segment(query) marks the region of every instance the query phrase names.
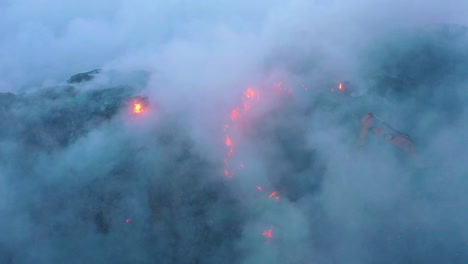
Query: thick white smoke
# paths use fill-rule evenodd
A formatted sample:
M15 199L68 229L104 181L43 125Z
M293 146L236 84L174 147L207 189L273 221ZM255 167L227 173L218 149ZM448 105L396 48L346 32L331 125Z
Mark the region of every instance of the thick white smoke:
M465 1L365 1L179 1L82 1L74 3L53 0L31 1L0 1L0 232L0 263L390 263L465 263L468 232L466 147L468 39ZM416 143L424 168L414 168L384 142L372 139L364 152L355 151L361 116L373 112L396 127L410 133ZM102 67L103 71L92 81L76 84L65 84L70 75ZM136 119L127 103L135 96L148 97L149 110ZM340 82L354 90L350 97L331 92ZM236 166L232 178L225 176L226 159ZM250 101L243 92L252 87L259 96ZM226 133L232 140L233 155L227 154ZM231 121L234 108L241 112L238 121Z

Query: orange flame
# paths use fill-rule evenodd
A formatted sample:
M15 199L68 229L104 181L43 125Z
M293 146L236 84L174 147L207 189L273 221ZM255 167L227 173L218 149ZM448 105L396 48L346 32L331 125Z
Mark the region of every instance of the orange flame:
M268 238L269 239L273 238L273 229L269 229L265 231L261 234L264 236Z
M238 109L233 109L231 115L231 120L233 121L237 120L238 116L239 118L240 113Z
M274 199L273 198L278 200L280 198L277 192L275 191L276 192L272 192L269 196L270 199Z
M227 146L231 146L232 144L232 142L229 136L226 136L226 140L225 143Z
M143 107L141 103L136 101L135 100L133 108L133 112L138 114L143 113Z
M273 88L276 94L280 96L289 95L291 95L293 92L294 91L290 88L285 87L283 82L278 82L273 85Z
M257 96L257 92L252 88L248 88L244 93L244 94L247 98L251 99Z
M340 82L338 87L340 91L341 89L342 91L343 87L342 82L341 84Z

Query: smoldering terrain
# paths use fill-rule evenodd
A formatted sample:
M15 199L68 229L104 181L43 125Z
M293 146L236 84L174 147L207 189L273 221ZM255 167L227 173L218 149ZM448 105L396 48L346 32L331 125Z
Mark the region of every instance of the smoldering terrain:
M217 2L109 1L68 4L52 0L35 3L24 1L0 1L0 244L0 264L47 263L335 263L468 263L467 157L468 55L468 26L463 10L468 10L464 1L327 1L255 1ZM418 163L411 162L399 149L372 134L363 150L357 146L362 117L371 112L394 127L410 135L417 148Z

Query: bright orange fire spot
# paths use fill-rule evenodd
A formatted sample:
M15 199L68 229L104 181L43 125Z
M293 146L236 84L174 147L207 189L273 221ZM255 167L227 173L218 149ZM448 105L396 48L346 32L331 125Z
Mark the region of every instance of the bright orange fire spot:
M143 113L143 109L142 104L138 102L134 102L133 112L138 114Z
M238 116L239 118L240 113L238 109L233 109L231 115L231 120L233 121L237 120Z
M247 98L251 99L257 96L257 94L255 90L251 88L248 88L244 93L244 94Z
M269 229L265 231L261 234L264 236L268 238L269 239L273 238L273 229Z
M225 143L227 146L231 146L232 144L232 142L229 136L226 136L226 140Z
M124 222L128 223L132 220L130 219L126 219L126 221Z
M279 197L277 192L272 192L269 196L269 198L274 199L272 198L276 199L279 199L281 197Z
M338 87L341 91L343 88L343 87L342 83L341 84L340 82Z

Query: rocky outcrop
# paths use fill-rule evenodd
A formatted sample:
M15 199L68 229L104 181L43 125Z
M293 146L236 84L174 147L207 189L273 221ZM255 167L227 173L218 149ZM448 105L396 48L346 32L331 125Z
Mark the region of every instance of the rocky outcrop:
M95 77L95 75L99 74L101 71L101 69L95 69L93 70L88 72L80 73L74 75L70 77L70 79L66 82L71 83L79 83L89 81L94 79Z

